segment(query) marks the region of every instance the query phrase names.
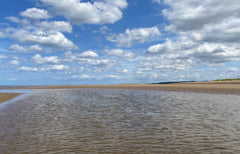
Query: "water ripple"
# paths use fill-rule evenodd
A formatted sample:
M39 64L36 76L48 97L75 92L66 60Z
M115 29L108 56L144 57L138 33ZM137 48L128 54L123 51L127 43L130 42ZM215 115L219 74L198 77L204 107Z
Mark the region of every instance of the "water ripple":
M0 153L96 153L171 153L240 153L240 103L240 96L232 95L205 94L197 93L171 92L149 91L119 90L76 89L72 90L39 90L27 97L13 101L0 108Z

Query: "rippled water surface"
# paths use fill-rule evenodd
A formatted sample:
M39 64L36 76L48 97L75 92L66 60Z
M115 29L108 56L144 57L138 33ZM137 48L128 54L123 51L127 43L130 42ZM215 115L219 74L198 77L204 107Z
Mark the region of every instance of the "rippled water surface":
M232 95L205 94L197 93L172 92L150 91L118 90L91 89L72 90L39 90L30 95L20 99L8 102L4 106L0 106L0 153L68 153L130 153L240 153L240 96Z

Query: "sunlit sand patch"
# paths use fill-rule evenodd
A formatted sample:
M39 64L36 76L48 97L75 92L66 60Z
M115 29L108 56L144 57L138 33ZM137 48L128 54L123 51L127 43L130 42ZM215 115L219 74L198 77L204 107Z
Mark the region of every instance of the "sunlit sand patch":
M0 93L0 103L10 100L22 94L20 93Z

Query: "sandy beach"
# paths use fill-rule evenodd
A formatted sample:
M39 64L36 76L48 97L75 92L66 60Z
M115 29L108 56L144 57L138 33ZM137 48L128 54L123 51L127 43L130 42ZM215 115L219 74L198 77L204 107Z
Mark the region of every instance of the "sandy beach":
M13 99L13 98L18 96L22 94L20 93L0 93L0 103Z
M209 93L228 94L235 94L239 95L240 93L240 81L212 81L210 82L190 82L182 83L162 84L129 84L109 85L57 85L37 86L0 86L0 89L9 89L7 90L16 89L67 89L86 88L95 88L116 89L124 89L143 90L147 90L168 91L174 91L195 92ZM4 93L0 94L0 101L2 102L10 99L19 95L20 94L15 94Z

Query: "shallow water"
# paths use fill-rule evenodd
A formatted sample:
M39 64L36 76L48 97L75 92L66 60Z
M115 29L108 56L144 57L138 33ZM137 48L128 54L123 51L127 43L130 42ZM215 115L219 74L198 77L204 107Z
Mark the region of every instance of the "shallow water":
M199 93L148 91L122 90L86 89L78 90L64 89L66 90L38 90L29 96L5 103L0 109L0 153L60 153L157 153L240 153L240 96L234 95L203 94Z

